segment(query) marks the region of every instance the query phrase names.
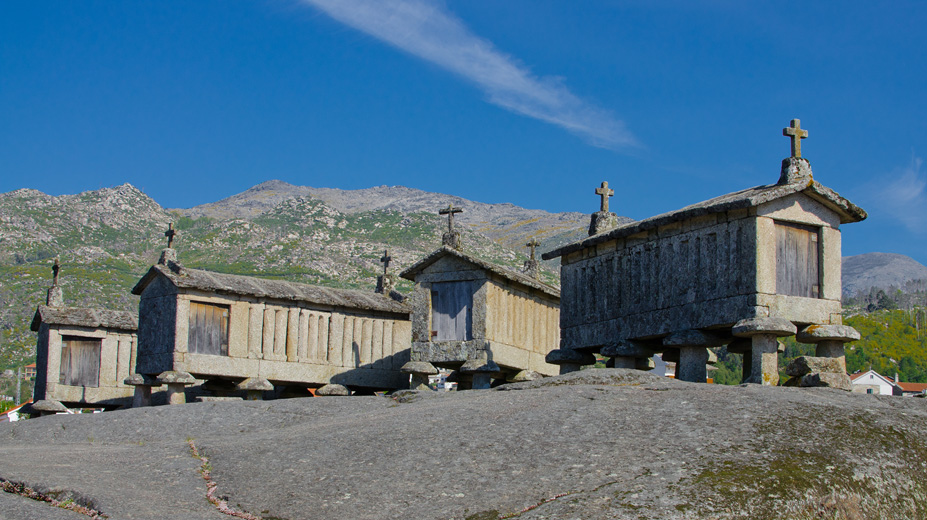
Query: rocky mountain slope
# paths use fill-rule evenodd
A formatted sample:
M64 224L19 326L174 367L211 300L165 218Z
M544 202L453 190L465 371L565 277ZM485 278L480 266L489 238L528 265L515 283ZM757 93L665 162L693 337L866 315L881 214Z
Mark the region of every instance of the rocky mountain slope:
M349 190L295 186L279 180L272 180L260 184L242 193L216 202L176 211L191 218L234 219L250 219L268 211L286 200L308 198L321 200L329 207L347 215L377 211L405 214L432 213L451 204L464 210L455 219L460 225L486 236L513 250L522 250L526 241L536 237L548 249L582 238L589 219L586 213L552 213L542 210L525 209L511 204L485 204L450 195L430 192L399 186L381 186L358 190ZM622 216L625 221L632 220Z
M886 253L869 253L859 255L844 257L842 261L843 293L848 296L855 295L862 291L867 291L873 287L886 290L892 288L904 290L909 282L920 281L927 285L927 267L905 255Z
M0 426L0 482L22 485L62 500L91 507L112 518L218 520L226 517L207 498L206 470L216 497L246 518L269 520L354 519L597 519L834 520L927 518L927 413L922 399L852 394L835 390L693 384L621 369L591 369L540 381L467 392L412 392L398 397L326 397L270 401L207 403L141 408L93 415L48 417ZM59 511L46 504L0 491L0 509L9 520L48 518Z

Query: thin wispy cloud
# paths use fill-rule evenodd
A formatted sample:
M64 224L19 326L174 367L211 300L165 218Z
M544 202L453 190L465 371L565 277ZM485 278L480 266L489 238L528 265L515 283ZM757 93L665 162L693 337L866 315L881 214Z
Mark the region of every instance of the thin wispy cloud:
M927 234L927 176L921 171L922 161L919 157L912 157L910 164L887 175L887 179L874 188L874 192L879 209L889 214L904 224L910 231L920 234Z
M314 6L339 22L370 35L408 53L439 66L473 83L485 92L488 101L511 111L559 126L583 138L593 145L610 149L629 148L639 146L631 132L608 111L584 101L570 91L559 78L536 76L516 59L500 51L489 41L474 34L439 2L426 0L301 0L307 4Z

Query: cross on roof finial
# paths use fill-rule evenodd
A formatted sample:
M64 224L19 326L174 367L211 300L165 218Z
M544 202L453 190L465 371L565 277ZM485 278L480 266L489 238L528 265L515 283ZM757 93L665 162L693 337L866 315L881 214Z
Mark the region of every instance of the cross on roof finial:
M601 202L600 211L605 212L609 212L609 197L614 196L614 190L608 188L608 181L603 181L600 188L595 188L595 193L601 197Z
M527 246L530 250L530 260L536 260L536 247L540 245L537 239L533 239L526 244L526 248Z
M801 158L801 139L808 138L808 131L800 128L800 119L792 119L790 125L790 126L783 129L783 135L791 138L791 157Z
M380 260L383 264L383 274L386 275L391 259L391 257L387 248L384 252L383 257L380 258Z
M172 248L173 239L176 233L173 226L173 222L170 222L168 230L164 234L168 239L167 248Z
M60 266L59 257L56 255L52 269L53 273L53 286L59 286L59 278Z
M455 207L450 203L447 208L439 210L439 215L448 215L448 233L454 233L453 222L453 215L456 213L461 213L463 210L459 207Z

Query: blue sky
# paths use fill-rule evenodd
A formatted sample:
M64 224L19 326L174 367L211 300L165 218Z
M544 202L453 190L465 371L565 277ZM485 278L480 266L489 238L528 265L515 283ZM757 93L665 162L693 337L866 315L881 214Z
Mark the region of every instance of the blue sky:
M604 179L616 190L612 210L637 220L735 190L776 181L790 142L780 132L795 117L811 133L802 146L818 180L870 211L868 221L843 227L845 256L874 251L903 253L927 264L927 175L920 161L927 151L927 104L924 99L927 59L927 3L674 1L278 0L120 2L7 0L0 4L0 192L29 187L57 195L132 182L166 207L186 207L218 200L271 178L308 186L353 189L388 184L453 194L482 202L505 202L552 211L596 211L598 201L592 190Z

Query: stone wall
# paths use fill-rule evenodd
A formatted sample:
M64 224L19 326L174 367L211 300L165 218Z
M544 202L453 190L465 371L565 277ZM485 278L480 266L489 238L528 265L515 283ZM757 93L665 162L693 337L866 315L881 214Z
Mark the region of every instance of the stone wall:
M551 375L558 373L558 367L545 363L544 358L548 352L557 348L560 344L559 303L549 297L525 290L521 290L502 280L492 279L486 286L486 301L485 338L491 345L493 352L499 352L493 359L498 364L519 367ZM502 352L502 346L514 349L514 352Z
M318 307L306 302L278 301L258 299L232 295L224 296L190 290L175 295L176 317L172 322L170 335L175 339L171 365L145 365L146 373L154 375L165 370L178 370L188 372L199 378L219 377L236 378L258 377L281 383L320 385L335 382L348 385L384 388L398 388L408 383L398 369L408 360L411 341L411 325L407 315L397 315L380 312ZM228 356L189 353L187 347L190 301L227 306L229 310ZM139 329L146 329L148 317L142 314ZM143 303L148 292L147 287L142 296Z
M141 295L139 306L138 341L139 346L135 371L140 374L151 374L156 375L166 370L170 370L174 362L174 349L178 334L175 328L175 322L177 315L176 289L162 278L157 278L150 283ZM183 340L186 341L186 333Z
M782 317L797 324L840 324L840 250L839 216L804 194L795 194L757 207L698 216L573 252L562 257L561 348L582 348L594 350L610 341L632 338L638 339L655 338L680 330L727 327L744 318L772 316ZM822 294L819 298L794 297L776 294L776 244L775 225L777 221L810 225L820 229Z
M38 349L41 353L37 356L44 363L36 365L41 373L37 373L35 392L35 401L43 399L56 400L66 404L124 404L133 394L135 388L124 384L124 380L133 372L132 364L135 359L137 344L135 335L130 333L80 327L52 326L42 324L39 331ZM88 387L59 384L62 339L64 336L77 337L101 340L101 354L98 387Z

